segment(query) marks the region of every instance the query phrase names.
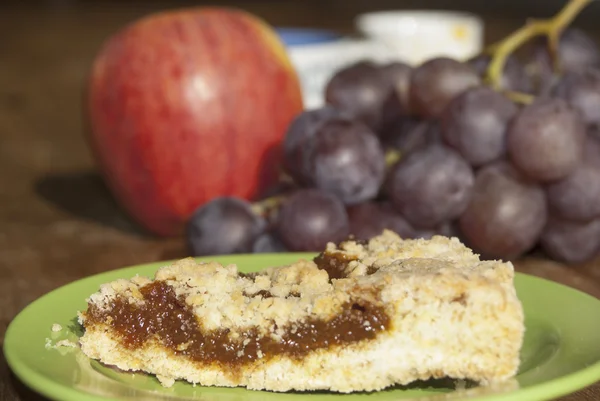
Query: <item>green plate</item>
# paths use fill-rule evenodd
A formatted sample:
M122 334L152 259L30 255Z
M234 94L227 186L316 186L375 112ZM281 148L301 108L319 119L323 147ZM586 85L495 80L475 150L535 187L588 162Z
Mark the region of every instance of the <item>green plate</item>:
M309 398L313 401L361 401L369 399L375 401L409 400L428 401L456 400L505 401L532 401L549 400L577 390L600 380L600 301L583 293L549 281L521 274L516 276L516 287L526 313L526 336L521 355L521 369L515 380L493 388L463 388L451 381L433 381L369 394L297 393L276 393L225 388L194 386L180 381L170 388L162 388L155 378L143 374L121 373L86 358L77 348L53 347L56 342L64 339L76 341L81 332L76 322L76 313L86 307L85 298L98 290L100 284L120 278L129 278L136 274L152 276L158 267L167 264L163 262L111 271L80 280L62 287L42 297L24 309L11 323L6 333L4 350L8 363L18 377L27 385L51 399L80 401L141 399L148 400L166 400L199 399L206 401L304 401ZM264 267L289 263L304 257L313 257L308 254L264 254L260 255L243 255L209 258L224 263L237 263L241 271L253 271ZM50 330L55 322L64 328L57 333Z

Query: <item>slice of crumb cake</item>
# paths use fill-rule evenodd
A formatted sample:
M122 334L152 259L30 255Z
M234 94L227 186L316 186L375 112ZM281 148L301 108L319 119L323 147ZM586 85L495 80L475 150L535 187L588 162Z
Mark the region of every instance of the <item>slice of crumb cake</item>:
M207 386L234 386L277 391L300 390L329 390L338 392L371 391L423 379L447 377L472 380L484 384L503 381L515 375L519 366L519 355L524 333L523 312L513 285L514 270L512 264L481 260L457 240L438 236L430 240L404 240L387 231L366 243L347 241L337 245L331 244L313 261L301 260L288 266L272 267L256 273L240 274L236 267L185 259L158 270L153 280L141 277L104 284L88 301L88 309L79 315L86 332L80 340L82 351L89 357L121 369L152 373L166 386L180 379Z

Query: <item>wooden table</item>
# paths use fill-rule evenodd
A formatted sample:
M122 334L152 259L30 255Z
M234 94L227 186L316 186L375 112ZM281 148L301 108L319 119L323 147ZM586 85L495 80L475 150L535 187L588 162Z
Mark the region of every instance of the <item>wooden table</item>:
M27 304L52 289L88 275L128 265L185 256L182 239L163 240L147 236L119 210L95 170L84 139L81 102L83 85L92 57L103 39L124 24L150 11L168 7L160 3L80 3L67 1L46 2L44 7L25 7L22 2L6 2L0 11L0 342L10 320ZM348 31L352 29L352 16L369 8L398 7L400 3L382 0L366 2L334 0L316 2L310 0L301 2L245 1L242 6L276 24L314 25ZM600 297L600 262L576 267L569 267L541 259L533 258L516 263L519 270L561 282ZM43 400L13 378L3 358L0 364L0 400ZM495 39L518 26L525 17L525 13L500 16L487 8L488 38ZM579 401L600 399L600 384L560 400ZM455 6L475 7L475 11L483 13L481 2L474 0L468 5L456 1ZM431 2L430 7L448 7L444 2Z

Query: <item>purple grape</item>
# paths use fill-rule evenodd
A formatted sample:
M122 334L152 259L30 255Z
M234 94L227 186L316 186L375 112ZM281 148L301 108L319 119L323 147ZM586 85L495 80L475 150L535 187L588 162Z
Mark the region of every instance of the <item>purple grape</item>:
M452 99L469 88L480 85L481 81L475 69L469 65L446 57L440 57L429 60L418 67L412 72L411 76L409 96L410 102L411 112L422 118L438 118Z
M348 237L349 233L348 215L342 202L333 195L316 189L304 189L296 192L284 202L279 213L277 229L281 240L290 251L322 251L328 242L340 242Z
M459 219L459 227L463 237L470 246L486 258L509 259L516 258L532 248L536 243L546 222L547 207L544 192L540 186L523 178L511 165L505 162L498 162L482 168L477 173L470 203Z
M566 73L561 79L554 90L555 96L565 99L572 108L579 112L585 124L595 126L600 125L600 71L592 69L587 69L580 71Z
M406 113L409 109L409 96L410 78L412 71L412 67L404 63L395 61L382 66L381 69L385 77L387 77L393 86L401 105L402 108Z
M600 52L595 42L581 30L576 28L570 27L565 30L562 34L559 42L558 55L560 66L562 71L580 71L589 68L600 68ZM549 52L546 38L540 38L533 42L531 51L529 52L531 56L530 69L534 70L540 83L551 81L554 73L554 67Z
M506 60L500 84L501 88L512 91L526 93L531 93L533 90L533 85L531 79L526 72L526 68L514 55L510 55ZM483 78L487 72L488 67L491 60L491 56L485 54L481 54L469 60L468 62L477 72L479 76Z
M254 240L264 229L266 224L263 218L254 214L250 203L241 199L230 197L219 197L198 208L189 219L186 225L186 232L187 242L193 256L246 253L251 252Z
M598 252L600 245L600 219L591 220L587 222L575 222L551 218L545 228L541 236L540 243L543 250L551 257L556 260L569 263L579 263L587 261L593 258Z
M397 121L393 131L389 131L384 143L389 147L400 151L401 155L405 156L415 151L434 144L438 144L441 139L440 128L438 123L434 121L423 121L407 117Z
M599 127L592 126L587 129L588 136L591 140L595 140L600 141L600 127Z
M369 128L361 123L347 120L331 120L322 124L305 151L305 171L309 172L311 182L316 188L335 194L346 204L355 204L374 198L378 193L385 175L385 162L384 153L379 140Z
M600 67L600 52L597 45L593 39L584 32L578 28L570 27L565 30L561 36L559 44L559 55L563 71L573 71L582 70L590 67L595 68Z
M463 242L465 242L461 231L457 219L450 221L448 221L438 227L438 234L448 237L455 237L459 239Z
M307 143L311 141L323 123L327 121L341 119L347 119L351 117L348 114L330 106L327 106L322 108L305 111L301 113L290 123L283 142L283 163L286 170L298 183L305 184L311 180L303 169L304 151Z
M482 86L467 90L452 100L442 116L441 125L442 136L449 145L455 149L472 165L477 167L489 163L502 157L506 150L506 132L508 124L517 113L518 109L513 102L501 94L487 87Z
M597 139L589 138L587 144L583 160L571 174L561 180L550 183L546 188L547 197L550 210L556 216L565 219L573 220L584 222L600 217L600 144Z
M413 229L403 216L396 212L388 203L376 202L365 202L348 208L348 212L350 228L350 234L359 240L368 240L375 236L380 235L385 228L395 232L403 238L412 238Z
M298 185L294 182L290 180L281 180L273 185L266 188L260 197L260 199L264 199L279 196L285 195L298 189Z
M418 239L424 239L428 240L432 238L433 236L438 235L438 229L436 228L415 228L412 234L411 238Z
M555 98L540 98L523 108L513 120L507 132L507 150L513 164L524 174L530 178L542 182L546 182L561 179L572 173L577 167L582 157L586 140L585 128L580 117L564 100Z
M432 145L423 149L416 151L401 159L394 167L390 173L388 190L391 202L398 211L415 227L427 228L434 227L448 220L456 218L461 214L468 204L474 180L473 172L471 168L461 156L453 150L441 145Z
M398 148L396 141L405 136L412 130L424 123L425 121L408 116L404 116L391 123L381 135L381 140L384 147L389 148Z
M417 228L413 229L412 238L431 239L433 236L438 235L448 237L456 237L462 240L460 232L457 226L457 221L447 221L434 228Z
M392 82L384 73L378 65L369 61L361 61L338 70L327 84L325 90L325 99L327 103L347 112L367 125L375 132L379 132L389 120L393 120L395 115L400 115L402 111L400 101L397 96Z
M256 238L253 244L252 251L254 253L275 253L286 252L287 250L285 246L277 236L273 233L269 232L265 232Z

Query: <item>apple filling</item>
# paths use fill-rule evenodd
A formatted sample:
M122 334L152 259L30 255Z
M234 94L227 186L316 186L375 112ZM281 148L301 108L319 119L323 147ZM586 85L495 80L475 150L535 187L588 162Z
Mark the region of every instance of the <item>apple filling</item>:
M378 333L387 330L390 325L390 318L381 306L377 306L362 300L343 304L340 312L326 320L308 318L300 322L291 323L279 336L260 334L262 331L257 327L244 328L237 331L227 328L212 330L203 330L201 321L196 317L191 306L187 305L183 298L178 298L173 288L164 281L156 281L139 288L144 302L137 304L130 303L127 299L118 297L113 300L109 308L102 310L90 303L85 315L87 325L104 324L112 328L123 346L129 349L141 347L151 339L156 339L165 347L171 350L174 354L205 363L217 363L228 366L249 363L262 358L268 358L282 354L295 358L300 358L312 351L375 338ZM273 333L277 330L274 323L268 332Z

